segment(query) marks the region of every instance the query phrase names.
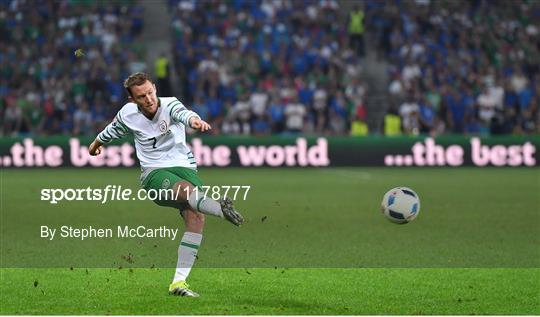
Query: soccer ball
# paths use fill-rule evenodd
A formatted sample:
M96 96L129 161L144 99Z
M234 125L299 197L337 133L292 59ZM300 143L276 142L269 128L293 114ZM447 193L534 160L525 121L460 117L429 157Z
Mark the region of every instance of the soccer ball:
M397 187L388 191L384 196L381 205L381 212L391 221L395 223L402 224L408 223L416 218L420 210L420 201L418 196L412 189L405 187Z

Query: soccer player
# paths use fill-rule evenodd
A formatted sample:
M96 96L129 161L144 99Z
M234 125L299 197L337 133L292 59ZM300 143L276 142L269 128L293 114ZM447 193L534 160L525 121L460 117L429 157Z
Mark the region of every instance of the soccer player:
M174 295L194 297L200 296L190 289L186 281L195 260L202 238L205 214L223 218L238 226L243 223L243 217L234 209L232 200L226 197L218 202L204 195L202 190L195 189L204 185L197 175L197 168L194 156L186 143L185 126L204 132L212 128L194 112L189 110L175 97L157 97L155 85L147 74L141 72L130 75L123 84L128 93L129 102L123 106L114 119L96 138L89 146L89 155L99 155L103 145L130 133L134 134L136 153L141 165L141 186L146 189L172 189L173 196L155 200L158 205L178 208L185 223L186 230L182 238L178 251L178 258L175 275L169 287L169 293Z

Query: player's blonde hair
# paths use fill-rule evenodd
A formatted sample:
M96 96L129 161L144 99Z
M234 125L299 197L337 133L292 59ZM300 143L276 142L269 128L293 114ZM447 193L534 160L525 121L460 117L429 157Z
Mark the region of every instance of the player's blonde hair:
M139 86L145 83L147 80L153 83L152 79L151 78L147 73L142 72L138 72L131 75L127 78L125 79L124 83L124 87L127 91L130 96L132 96L131 90L130 88L134 86Z

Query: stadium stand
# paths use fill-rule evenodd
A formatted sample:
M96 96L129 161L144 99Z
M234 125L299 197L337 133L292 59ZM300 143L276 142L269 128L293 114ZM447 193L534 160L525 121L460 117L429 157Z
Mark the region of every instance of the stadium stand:
M358 57L349 45L346 16L339 10L338 1L172 1L168 2L174 13L172 25L175 35L174 52L177 72L180 76L183 89L183 98L214 125L214 133L245 134L296 133L346 135L357 112L363 105L366 89L363 83Z
M540 132L540 113L538 106L540 91L540 36L537 22L540 17L540 4L536 1L384 1L368 0L354 3L354 8L336 0L307 1L273 0L250 1L246 0L215 1L168 0L160 3L169 7L172 37L171 44L171 68L179 81L174 89L180 99L212 124L214 134L323 134L327 135L406 134L528 134ZM2 43L0 47L0 115L3 119L2 135L51 135L58 134L93 135L103 127L126 100L121 81L130 73L146 69L144 44L135 40L144 30L144 9L135 1L18 1L0 2ZM383 92L366 77L366 55L375 49L390 78ZM380 128L368 128L367 121L375 119L377 110L382 113ZM82 59L73 53L80 49L84 55Z
M0 27L2 42L0 49L1 70L0 75L0 115L3 119L2 134L7 136L22 135L52 135L59 134L92 135L101 129L114 115L125 99L122 81L130 72L137 70L145 50L134 39L142 32L144 25L143 12L139 6L129 1L1 1L0 6L2 16Z
M404 133L416 134L423 133L435 135L443 133L474 134L527 134L540 132L538 102L540 94L540 36L537 22L540 18L540 3L536 1L440 1L419 0L415 1L366 1L367 16L381 52L390 65L391 80L388 87L391 103L388 115L399 113Z

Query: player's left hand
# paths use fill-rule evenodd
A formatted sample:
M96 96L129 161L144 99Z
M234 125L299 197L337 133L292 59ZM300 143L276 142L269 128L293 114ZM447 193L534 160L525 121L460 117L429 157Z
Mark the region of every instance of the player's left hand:
M203 120L199 119L195 117L192 117L190 120L190 126L194 129L199 130L202 132L204 132L209 130L213 127L210 126L210 124Z

